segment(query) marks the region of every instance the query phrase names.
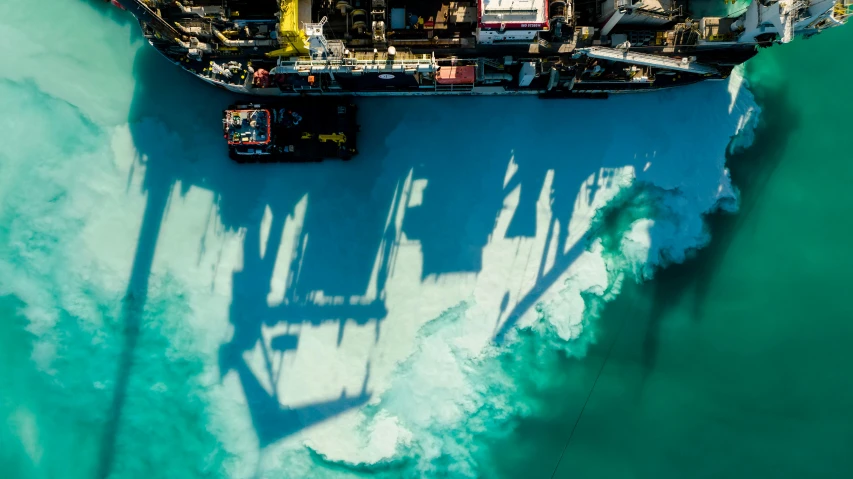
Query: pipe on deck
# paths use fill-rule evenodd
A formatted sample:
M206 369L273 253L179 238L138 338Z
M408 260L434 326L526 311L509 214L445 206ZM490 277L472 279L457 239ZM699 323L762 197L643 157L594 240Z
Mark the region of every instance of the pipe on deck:
M231 47L248 47L271 46L277 46L278 42L272 39L262 40L255 39L249 40L233 40L229 39L217 29L213 26L212 30L214 34L223 45Z

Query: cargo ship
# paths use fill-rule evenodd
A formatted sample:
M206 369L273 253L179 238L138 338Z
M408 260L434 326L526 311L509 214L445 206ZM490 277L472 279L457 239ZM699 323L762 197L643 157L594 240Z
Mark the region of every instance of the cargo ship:
M108 0L135 14L149 43L178 66L208 83L237 93L261 97L298 96L537 95L543 98L569 98L655 90L728 77L734 68L755 55L763 47L791 42L796 36L807 37L844 24L853 13L853 0L753 0L728 16L694 17L687 0L182 0Z
M223 136L228 144L229 158L240 163L293 162L311 162L334 158L348 160L358 154L356 139L359 128L357 121L357 106L347 98L333 97L334 98L298 99L266 103L240 103L229 106L223 113Z

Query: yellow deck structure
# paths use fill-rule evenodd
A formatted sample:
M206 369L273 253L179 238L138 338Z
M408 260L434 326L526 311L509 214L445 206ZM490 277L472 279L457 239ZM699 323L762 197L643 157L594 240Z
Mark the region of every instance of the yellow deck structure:
M299 24L298 17L298 0L280 0L280 17L278 34L278 38L281 48L267 53L266 57L283 57L308 55L309 51L304 31Z

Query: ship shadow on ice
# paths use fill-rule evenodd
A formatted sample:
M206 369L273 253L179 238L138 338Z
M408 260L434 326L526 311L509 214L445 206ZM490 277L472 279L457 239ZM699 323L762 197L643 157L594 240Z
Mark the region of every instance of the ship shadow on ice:
M611 112L654 108L666 93L598 101L547 102L524 98L421 98L360 100L360 155L348 162L284 165L238 165L227 159L220 126L221 110L236 98L204 84L169 63L151 48L142 47L135 60L136 89L129 121L133 140L145 168L143 188L147 201L125 300L125 349L120 361L111 419L104 433L100 476L109 476L137 337L162 224L169 214L170 204L196 187L213 193L210 220L216 235L238 234L242 243L242 266L232 272L229 316L234 331L219 350L220 373L238 375L261 447L364 404L371 398L369 350L364 353L363 377L314 402L287 406L280 393L289 391L288 376L283 372L284 356L299 351L306 335L332 325L338 329L323 346L330 356L346 344L348 327L371 328L376 343L388 318L387 287L390 278L415 271L416 283L437 282L450 275L477 276L495 262L515 262L533 267L534 284L523 291L509 287L499 292L501 315L495 339L499 341L557 282L587 246L583 240L569 245L567 226L578 208L589 208L599 188L608 187L609 171L630 166L642 170L646 151L635 146L631 134L618 123L636 121ZM518 248L516 254L485 261L484 250L494 241L521 243L541 239L543 246ZM729 100L725 87L700 85L691 88L726 104ZM198 237L198 257L214 254L207 233ZM402 251L419 253L419 264L397 264ZM499 219L512 209L508 224L499 228ZM249 364L247 356L261 358Z
M115 392L107 424L103 434L98 477L108 477L111 473L129 380L133 372L134 353L141 328L140 323L147 299L151 269L162 227L175 196L185 196L192 187L213 191L216 219L223 231L240 232L244 239L243 269L233 272L233 299L230 314L234 327L233 339L223 346L220 356L221 373L236 372L243 388L261 447L368 401L369 364L365 369L362 388L354 394L342 390L339 396L297 407L283 407L278 396L279 383L287 380L272 366L271 355L280 355L299 347L298 331L278 335L264 348L261 328L265 325L288 324L318 324L327 320L346 322L342 318L362 324L375 318L377 324L386 314L382 298L352 307L342 304L319 306L297 295L311 293L319 277L313 271L297 284L307 289L293 290L279 307L269 306L267 299L285 220L303 198L317 196L336 188L318 173L318 165L273 165L262 167L236 165L227 158L221 135L221 111L237 97L203 84L171 64L152 49L143 47L135 59L134 72L137 82L129 119L131 134L140 159L130 175L144 169L142 188L147 200L122 312L125 343L118 363ZM331 260L352 270L352 278L340 271L340 281L329 280L326 291L364 291L365 284L357 285L366 254L349 247L355 255L351 261L338 246L338 255ZM347 245L354 239L333 228L324 232L322 220L311 236L318 245ZM260 340L266 360L266 371L251 370L241 356ZM264 252L260 251L261 224L265 213L272 216ZM316 268L323 255L299 258L306 268ZM336 181L345 183L349 171L338 165ZM205 253L207 237L201 236L199 240L199 258ZM353 198L369 193L370 184L362 183L369 190L355 192ZM263 386L272 379L272 392ZM382 240L381 235L373 241L377 246ZM308 220L305 225L315 225L315 220ZM324 240L323 233L335 236ZM385 273L378 274L380 284Z

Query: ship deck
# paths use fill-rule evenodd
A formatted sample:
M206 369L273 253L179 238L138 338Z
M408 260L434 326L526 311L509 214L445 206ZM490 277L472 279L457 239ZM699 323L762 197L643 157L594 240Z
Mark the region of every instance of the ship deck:
M732 66L755 54L755 46L727 43L725 50L716 45L681 44L682 23L671 29L677 18L656 11L649 14L656 23L617 25L608 36L599 32L603 18L599 2L575 1L573 15L562 2L543 0L476 0L452 2L445 0L289 0L290 14L282 13L278 0L194 0L192 10L175 2L159 10L163 29L149 28L145 36L169 58L210 83L240 93L267 96L341 94L392 94L501 93L533 93L555 89L601 90L606 91L660 88L656 74L660 69L708 78L726 77ZM497 26L483 22L484 10L488 17L507 20ZM465 78L446 78L455 69L466 72ZM624 41L630 44L633 51L627 55L620 49ZM184 31L176 37L168 28ZM385 29L373 27L384 20ZM681 81L667 77L667 84Z

